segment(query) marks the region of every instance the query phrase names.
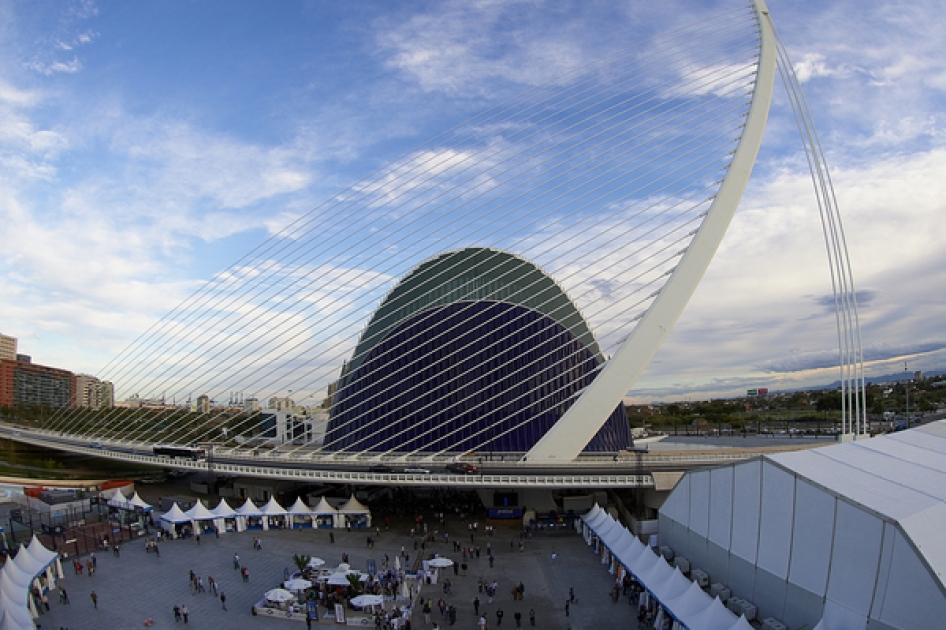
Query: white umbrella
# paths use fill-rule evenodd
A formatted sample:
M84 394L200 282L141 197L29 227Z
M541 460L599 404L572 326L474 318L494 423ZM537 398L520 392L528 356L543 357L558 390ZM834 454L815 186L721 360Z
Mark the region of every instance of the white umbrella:
M401 567L400 560L400 556L395 556L395 558L394 567L396 571L400 571Z
M306 567L315 568L325 565L325 560L315 557L309 559Z
M429 561L427 565L437 568L444 568L449 567L454 565L453 561L447 558L442 557L438 557Z
M345 573L335 573L329 577L328 582L329 585L341 585L339 586L351 585Z
M276 588L266 592L264 596L267 601L280 602L295 600L295 596L290 592L288 590Z
M383 603L383 597L380 595L363 594L353 598L350 602L353 606L362 607L379 605Z
M312 582L308 580L302 579L291 579L283 583L284 588L290 591L302 591L312 586Z

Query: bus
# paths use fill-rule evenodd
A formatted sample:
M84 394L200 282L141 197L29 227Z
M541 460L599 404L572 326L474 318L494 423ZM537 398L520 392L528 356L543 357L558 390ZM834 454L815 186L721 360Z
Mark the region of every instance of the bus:
M153 454L156 456L163 456L173 458L183 458L196 460L205 458L206 454L204 449L197 447L173 445L155 445L153 448Z

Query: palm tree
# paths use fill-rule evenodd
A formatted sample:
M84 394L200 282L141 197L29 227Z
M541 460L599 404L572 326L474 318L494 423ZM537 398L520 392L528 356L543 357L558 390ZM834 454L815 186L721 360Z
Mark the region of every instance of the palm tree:
M312 556L306 555L301 555L293 554L293 562L301 572L306 568Z

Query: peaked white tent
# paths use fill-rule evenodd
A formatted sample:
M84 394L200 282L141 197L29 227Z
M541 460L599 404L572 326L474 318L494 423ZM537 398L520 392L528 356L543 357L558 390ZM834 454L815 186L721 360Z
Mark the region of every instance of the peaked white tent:
M362 528L371 526L371 516L370 511L367 507L360 503L354 495L351 495L350 499L338 509L338 514L342 521L339 525L350 526L353 528Z
M213 522L218 517L205 506L200 499L194 506L184 513L190 518L194 532L200 534L213 528Z
M13 597L4 590L0 588L0 610L3 614L3 626L0 626L3 630L33 630L35 626L32 620L36 615L30 610L33 608L32 601L27 592L23 592L22 596ZM30 600L29 605L27 600Z
M12 562L6 562L0 572L0 595L12 602L14 608L21 608L26 611L26 615L34 618L38 616L33 599L29 594L32 586L32 577L23 571Z
M241 531L249 529L256 530L265 528L263 524L264 520L261 512L248 497L243 505L236 509L238 528Z
M191 519L181 509L175 501L170 510L160 516L160 526L172 537L176 537L180 530L179 526L191 523Z
M217 505L212 511L215 517L215 525L219 532L242 531L236 511L229 505L225 498L221 498L220 502Z
M34 534L26 550L37 560L47 567L49 571L55 571L55 577L62 578L63 574L60 557L59 553L48 549L41 543Z
M115 490L114 494L108 499L107 504L110 507L121 509L129 509L128 501L120 489L120 488Z
M268 529L274 527L280 528L284 527L288 528L291 523L290 517L286 509L279 505L273 496L269 500L260 510L263 516L263 529Z
M133 508L141 508L141 510L146 512L153 510L152 506L143 500L139 495L136 490L134 494L127 502Z
M318 528L332 528L338 526L338 519L337 515L338 511L332 506L331 506L323 495L317 504L311 510L314 517L314 526Z
M309 528L313 528L313 511L302 501L301 497L297 497L295 503L288 509L293 529Z

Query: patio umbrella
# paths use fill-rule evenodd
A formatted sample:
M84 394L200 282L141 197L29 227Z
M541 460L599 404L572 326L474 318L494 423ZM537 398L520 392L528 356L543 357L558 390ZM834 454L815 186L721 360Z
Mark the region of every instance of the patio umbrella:
M447 558L442 557L438 557L429 561L428 564L429 566L437 568L445 568L454 565L453 561Z
M264 596L267 601L276 602L282 602L294 600L295 598L293 594L287 590L277 588L266 592Z
M326 563L323 559L315 557L311 557L307 563L307 567L312 568L316 568L324 565Z
M362 594L351 599L350 603L355 606L359 607L363 607L379 605L383 603L383 597L380 595Z
M335 573L329 577L328 582L329 585L344 586L351 585L345 573Z
M304 579L293 579L284 582L283 584L284 588L290 591L302 591L312 586L312 582L308 580Z

